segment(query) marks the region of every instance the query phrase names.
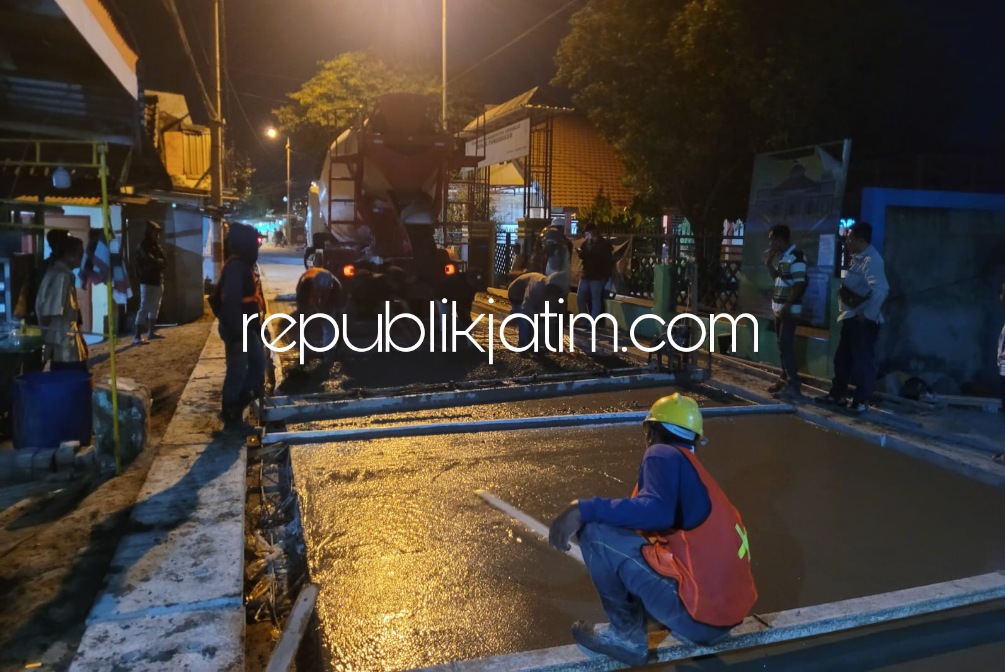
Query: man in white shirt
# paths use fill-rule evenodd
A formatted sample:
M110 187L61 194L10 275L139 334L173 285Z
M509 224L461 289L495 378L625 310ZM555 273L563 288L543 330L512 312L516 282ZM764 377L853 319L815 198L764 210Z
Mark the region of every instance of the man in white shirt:
M851 264L839 290L841 335L834 361L835 374L830 392L817 400L822 403L845 405L849 384L853 382L856 388L848 407L853 413L864 413L873 394L876 376L876 358L875 347L883 319L881 308L890 291L882 258L872 245L872 226L866 222L858 222L852 226L846 238L846 244L852 255Z

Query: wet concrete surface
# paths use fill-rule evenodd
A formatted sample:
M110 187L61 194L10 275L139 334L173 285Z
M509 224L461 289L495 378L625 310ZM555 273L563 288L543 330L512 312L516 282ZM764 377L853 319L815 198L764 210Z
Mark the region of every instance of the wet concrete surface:
M371 441L296 448L293 456L313 580L322 585L318 606L324 650L335 669L391 670L572 643L568 625L577 618L605 620L584 568L535 539L472 493L483 487L546 524L573 498L596 495L619 497L631 492L644 443L638 426L609 426L577 430L540 430ZM754 570L761 596L755 610L764 613L929 584L1005 568L1005 493L902 455L816 428L790 416L713 419L706 424L710 443L698 453L740 510L749 531ZM834 638L836 660L878 647L887 652L868 665L809 666L803 652L831 645L828 638L681 665L678 669L763 669L769 651L792 661L770 669L920 669L911 658L901 668L895 652L917 641L935 641L911 626ZM967 622L944 616L931 619L947 646L962 646L977 664L988 654L985 643L948 636ZM997 610L975 618L985 640L1002 630L1003 615Z
M288 431L306 431L328 429L360 428L444 422L463 422L527 417L647 411L656 399L679 391L693 397L704 407L713 407L744 404L727 396L705 388L704 392L678 387L658 387L611 392L564 396L559 398L489 404L481 404L434 410L425 410L395 413L287 424Z
M487 326L481 325L472 332L485 353L471 347L450 353L421 351L413 352L355 353L343 348L336 350L334 357L328 360L315 359L302 366L287 368L285 381L276 394L300 394L330 392L353 387L389 387L568 372L602 372L606 370L638 366L635 362L619 357L589 355L580 351L555 353L545 352L531 356L513 352L496 344L493 349L493 362L489 363ZM356 347L363 348L375 342L377 332L374 323L350 322L350 340ZM403 339L399 342L406 348L416 341Z

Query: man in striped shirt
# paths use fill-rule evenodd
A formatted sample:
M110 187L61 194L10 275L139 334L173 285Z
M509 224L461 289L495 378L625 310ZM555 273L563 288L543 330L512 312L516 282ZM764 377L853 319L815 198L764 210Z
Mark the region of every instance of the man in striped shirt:
M790 229L787 225L777 224L769 232L769 248L765 259L769 272L774 280L772 299L772 309L775 319L775 327L781 365L780 379L768 391L784 398L801 398L801 386L794 346L796 325L801 313L802 301L807 285L807 268L804 254L791 241Z

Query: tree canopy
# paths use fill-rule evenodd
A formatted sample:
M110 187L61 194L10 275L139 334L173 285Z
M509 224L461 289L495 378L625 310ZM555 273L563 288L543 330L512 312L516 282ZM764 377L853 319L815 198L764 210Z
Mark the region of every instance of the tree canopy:
M904 49L911 24L896 0L844 0L840 3L810 3L798 0L592 0L572 18L572 30L558 48L556 82L571 89L576 106L585 111L603 135L622 152L633 185L653 202L678 208L699 228L715 227L724 219L745 214L754 154L844 138L878 140L903 118L905 104Z
M614 228L625 230L632 229L639 229L643 221L640 215L627 209L618 211L613 207L610 199L601 190L595 197L593 203L578 211L576 215L579 223L580 231L589 226L595 226L602 230L608 230Z
M283 130L298 138L298 145L325 147L343 130L355 120L359 111L371 109L378 97L386 93L401 92L429 94L432 104L439 100L441 82L433 70L420 66L388 62L368 52L347 52L331 60L321 62L319 71L294 92L289 94L290 103L272 111ZM448 126L455 128L466 123L477 114L479 109L469 89L456 87L448 95Z

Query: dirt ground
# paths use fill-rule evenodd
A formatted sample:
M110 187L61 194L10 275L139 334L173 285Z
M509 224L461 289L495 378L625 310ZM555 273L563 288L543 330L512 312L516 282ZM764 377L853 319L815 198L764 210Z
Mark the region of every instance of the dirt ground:
M116 351L118 376L134 379L150 388L152 396L151 447L124 469L121 475L102 482L94 475L79 477L55 486L53 491L0 511L0 670L23 670L27 664L42 663L38 669L59 670L68 668L84 630L84 621L97 594L119 540L125 530L131 509L157 451L156 447L167 426L210 332L212 317L208 309L201 321L161 330L165 338L144 346L133 346L130 339L120 343ZM108 345L99 345L91 348L92 371L97 381L109 373Z

